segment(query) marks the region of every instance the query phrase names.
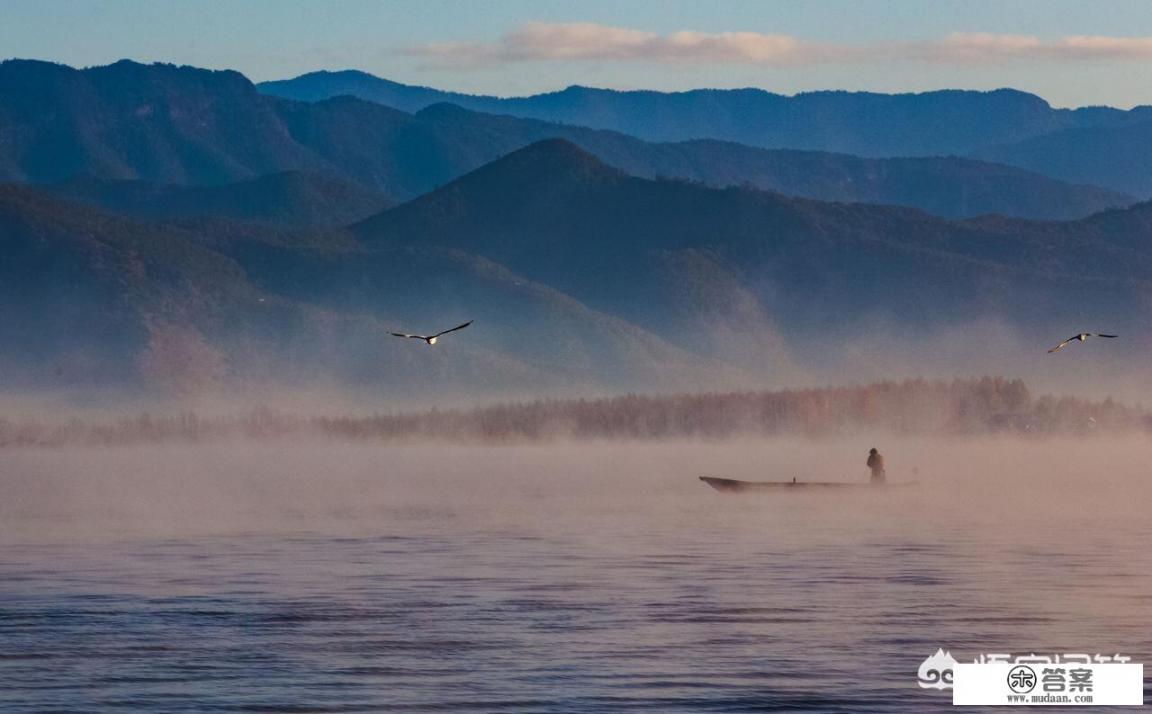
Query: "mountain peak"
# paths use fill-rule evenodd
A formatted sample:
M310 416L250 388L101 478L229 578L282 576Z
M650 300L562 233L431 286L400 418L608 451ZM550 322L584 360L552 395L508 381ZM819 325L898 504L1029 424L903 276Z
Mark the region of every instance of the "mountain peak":
M479 169L475 173L486 171L514 171L519 173L536 174L540 172L546 172L557 175L588 177L617 177L626 176L623 172L609 166L592 154L586 151L567 139L559 138L550 138L538 141L513 152Z
M227 84L254 93L256 89L249 79L239 72L231 69L215 70L186 65L159 62L143 63L128 59L122 59L108 65L89 67L79 71L94 79L111 79L115 81L130 81L179 82L186 86L193 82L208 84Z
M66 64L43 60L27 58L11 58L9 59L0 60L0 69L13 70L19 69L28 70L51 70L58 71L75 72L80 71Z
M629 178L627 174L609 166L568 140L554 138L539 141L512 152L406 204L363 221L353 229L362 236L375 236L381 227L393 224L393 212L402 209L402 214L417 216L429 207L453 205L457 196L468 196L473 205L483 211L502 213L514 212L519 204L543 193L553 197L575 195L600 185L611 185L618 181Z
M12 59L0 62L0 80L7 84L6 91L15 91L45 93L46 89L35 84L58 78L65 79L72 86L86 86L114 92L124 87L130 87L138 94L144 93L144 87L161 87L203 91L220 87L255 95L255 86L242 74L234 70L212 70L192 66L167 63L143 63L128 59L122 59L110 64L77 69L64 64L28 59ZM5 97L15 103L20 97Z
M414 113L416 116L424 118L449 117L459 117L472 116L477 115L475 111L464 108L457 104L450 102L439 102L429 105Z

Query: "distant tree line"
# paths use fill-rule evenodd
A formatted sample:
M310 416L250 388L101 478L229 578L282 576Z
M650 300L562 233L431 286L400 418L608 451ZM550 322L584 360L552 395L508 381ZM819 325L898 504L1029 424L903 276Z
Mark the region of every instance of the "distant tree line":
M260 408L235 417L202 417L192 413L159 416L147 413L103 423L76 418L58 424L0 418L0 446L122 445L231 439L274 439L304 436L349 441L383 441L434 440L473 443L515 443L565 439L713 439L782 435L833 436L865 431L912 435L965 435L1003 433L1043 435L1144 430L1152 429L1152 417L1141 408L1124 405L1111 400L1093 401L1069 397L1033 396L1023 381L987 376L979 379L886 381L860 386L768 391L750 391L621 396L595 399L546 399L473 408L339 417L298 415Z

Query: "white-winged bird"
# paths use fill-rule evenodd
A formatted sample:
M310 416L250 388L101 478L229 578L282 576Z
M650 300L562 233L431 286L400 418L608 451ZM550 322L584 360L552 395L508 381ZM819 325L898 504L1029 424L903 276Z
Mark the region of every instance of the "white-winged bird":
M1095 333L1081 333L1063 341L1048 351L1050 353L1056 352L1070 343L1076 341L1083 342L1089 337L1115 338L1119 336L1116 335Z
M468 322L432 335L428 336L392 332L390 334L397 337L417 339L423 340L429 345L434 345L439 337L445 334L462 329L470 325L474 321L470 320Z

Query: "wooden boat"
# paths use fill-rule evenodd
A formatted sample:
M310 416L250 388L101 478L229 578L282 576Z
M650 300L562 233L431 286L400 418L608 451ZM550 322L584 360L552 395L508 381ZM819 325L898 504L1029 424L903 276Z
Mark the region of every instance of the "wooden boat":
M718 491L725 492L778 491L793 489L803 490L838 489L881 489L914 485L915 481L896 484L887 483L875 484L868 482L823 482L809 481L801 482L796 480L777 482L758 482L706 476L700 476L699 479Z

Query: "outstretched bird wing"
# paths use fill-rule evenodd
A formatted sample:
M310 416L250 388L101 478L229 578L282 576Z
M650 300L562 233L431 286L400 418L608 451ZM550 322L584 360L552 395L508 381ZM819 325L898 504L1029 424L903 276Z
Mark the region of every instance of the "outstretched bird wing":
M404 338L422 339L428 339L423 336L401 333L389 332L393 336Z
M1049 354L1062 348L1071 342L1077 340L1082 340L1082 337L1093 336L1105 338L1115 338L1119 335L1096 333L1083 333L1083 335L1077 335L1069 338L1063 341L1056 346L1049 350Z
M445 334L462 329L472 324L473 320L469 320L468 322L462 324L435 334L431 337L438 337Z

